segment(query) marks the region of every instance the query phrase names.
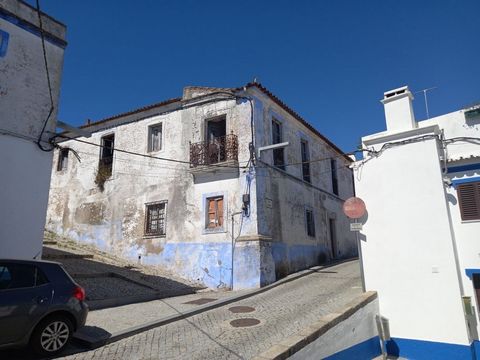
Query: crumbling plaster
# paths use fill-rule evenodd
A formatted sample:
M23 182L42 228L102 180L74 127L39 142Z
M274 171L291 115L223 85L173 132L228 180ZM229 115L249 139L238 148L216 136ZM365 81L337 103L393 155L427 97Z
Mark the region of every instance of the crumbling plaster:
M263 286L291 272L313 265L330 258L327 225L329 215L337 218L338 256L346 257L355 254L355 240L347 229L348 221L340 214L342 201L353 194L351 173L349 169L339 171L340 197L329 194L331 190L329 159L311 165L313 187L257 163L257 168L244 169L249 157L251 106L247 100L222 100L171 111L161 115L139 116L140 120L131 120L123 125L117 119L114 127L94 132L89 141L99 144L102 136L115 132L115 147L146 155L148 127L161 122L164 134L162 150L151 155L189 162L190 142L205 141L205 120L226 115L226 132L238 135L239 148L239 169L219 168L201 175L191 175L189 164L170 162L115 152L112 176L106 183L103 193L94 182L99 156L99 148L71 140L62 142L61 146L73 148L82 157L79 163L70 153L68 169L64 172L55 172L53 176L48 218L49 229L83 241L91 242L105 250L135 259L140 255L144 263L164 266L184 277L198 281L210 287L229 287L233 279L235 289ZM247 89L253 103L255 143L257 147L271 144L271 114L284 121L284 137L291 145L285 150L287 162L300 162L300 136L309 141L311 159L335 157L342 166L345 161L316 135L274 103L254 89ZM145 203L167 200L166 237L144 237ZM205 195L220 192L224 194L226 213L223 231L205 232ZM304 211L306 205L314 209L316 236L312 238L306 235ZM242 196L250 188L249 216L235 215L233 235L231 214L242 211ZM287 169L292 176L301 177L301 166L295 165ZM188 101L196 101L192 96L206 95L200 89L188 94ZM234 254L234 266L232 271L232 234L235 241ZM267 151L261 159L271 163L271 155ZM59 158L56 152L54 169ZM99 214L103 214L103 220L99 222Z

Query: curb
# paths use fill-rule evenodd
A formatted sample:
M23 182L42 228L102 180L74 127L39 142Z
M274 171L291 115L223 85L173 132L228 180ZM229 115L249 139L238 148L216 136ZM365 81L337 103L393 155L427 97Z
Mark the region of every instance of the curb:
M316 322L312 324L308 327L274 345L267 350L256 356L251 360L284 360L314 341L323 335L329 330L351 316L364 306L378 298L376 291L370 291L361 295L351 302L343 309L336 313L331 313L322 317Z
M261 288L255 289L247 293L219 300L199 307L195 309L168 316L139 325L111 334L107 337L96 337L86 334L80 332L73 335L73 339L80 344L88 348L93 349L118 341L145 331L177 321L185 319L210 310L260 294L282 285L309 275L321 270L344 263L357 260L359 258L350 258L329 263L325 265L317 266L292 274L276 282ZM349 316L355 312L355 309Z

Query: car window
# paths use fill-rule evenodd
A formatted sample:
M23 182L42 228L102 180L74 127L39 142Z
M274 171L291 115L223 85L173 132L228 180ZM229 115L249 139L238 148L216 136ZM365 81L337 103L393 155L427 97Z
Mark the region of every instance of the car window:
M9 269L4 265L0 265L0 290L8 288L9 285L11 281L11 277Z
M37 267L36 268L36 273L35 286L39 286L48 283L48 279L47 278L43 272L42 270Z
M35 284L35 267L31 265L23 264L6 264L1 266L5 269L2 278L1 285L0 289L9 289L22 288L33 287Z

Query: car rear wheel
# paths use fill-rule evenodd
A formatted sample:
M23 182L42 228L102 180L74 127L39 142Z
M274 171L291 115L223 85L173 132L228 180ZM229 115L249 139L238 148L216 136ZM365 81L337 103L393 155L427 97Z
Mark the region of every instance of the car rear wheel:
M71 339L73 328L72 322L66 317L62 315L54 315L43 320L38 324L33 333L31 339L31 345L35 352L41 355L53 355L57 354L63 350Z

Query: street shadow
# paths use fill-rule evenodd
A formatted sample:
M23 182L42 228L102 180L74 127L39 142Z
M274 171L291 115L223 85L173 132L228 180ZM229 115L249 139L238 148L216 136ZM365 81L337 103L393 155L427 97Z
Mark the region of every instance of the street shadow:
M155 299L159 299L196 293L202 287L194 286L160 275L155 275L143 273L141 268L131 264L120 266L99 261L94 258L82 258L81 254L48 247L44 247L44 259L59 262L76 282L86 290L86 300L92 308L98 309L146 301Z

